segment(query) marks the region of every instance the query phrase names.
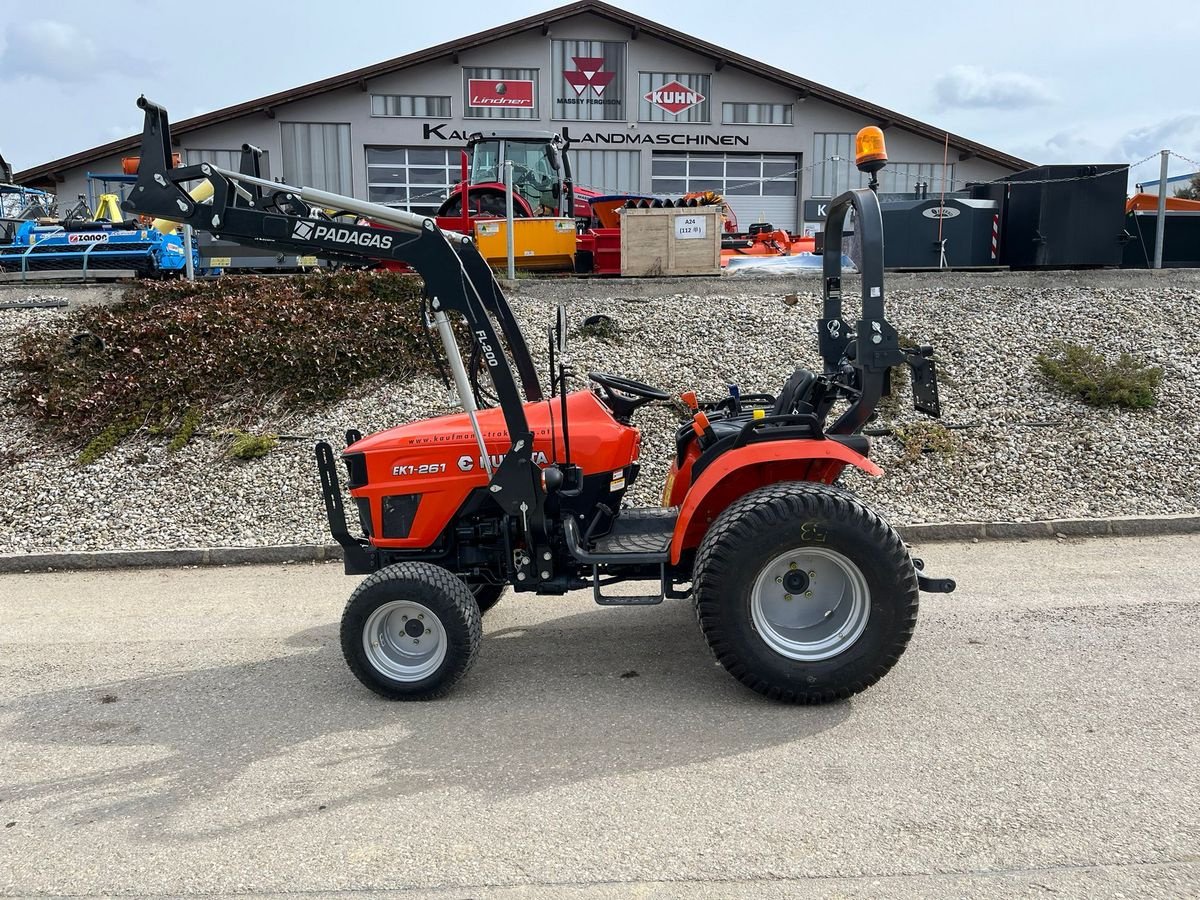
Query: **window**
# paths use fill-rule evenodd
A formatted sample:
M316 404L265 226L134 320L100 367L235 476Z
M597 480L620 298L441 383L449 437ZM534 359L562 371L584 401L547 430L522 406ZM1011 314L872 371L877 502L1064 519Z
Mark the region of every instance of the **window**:
M624 121L626 117L624 106L625 88L625 43L608 41L555 40L552 43L552 60L553 118L567 120L591 120Z
M948 193L955 190L954 177L954 165L950 164L944 167L941 163L921 163L889 162L886 168L879 173L879 191L886 193L915 193L919 184L924 184L930 196L941 193L943 189Z
M348 195L352 193L350 135L350 125L342 123L298 123L286 122L281 124L284 177L288 183Z
M447 118L452 117L451 96L401 95L386 95L372 94L370 99L371 103L371 116L376 117L414 117Z
M639 77L639 122L707 123L711 121L708 98L711 77L707 74L640 72ZM671 97L661 96L659 104L646 97L672 84L683 86L669 92ZM689 104L672 112L674 107Z
M605 194L640 191L640 171L639 150L581 150L572 148L570 152L573 178L576 185L591 188Z
M777 227L795 229L797 217L798 182L800 163L795 155L774 154L655 151L651 159L652 192L657 195L678 196L690 192L711 190L723 196L738 218L739 228L744 230L749 223L770 222Z
M206 162L235 172L240 170L241 150L198 149L186 149L184 153L184 163L189 166ZM270 178L269 163L269 154L264 150L260 158L260 170L262 178Z
M366 147L366 160L368 191L368 200L408 210L421 215L433 215L448 194L449 188L461 179L461 149L448 148L409 147Z
M722 107L722 120L724 124L787 125L792 125L793 104L778 104L747 102L723 102Z
M537 119L537 69L482 67L463 67L464 118ZM472 80L495 83L491 85L476 85L479 89L472 96L471 85Z
M814 158L816 162L812 182L812 197L834 197L849 189L864 187L869 183L869 176L859 172L854 163L854 134L817 133L814 137ZM940 193L944 186L947 193L953 190L955 165L938 163L891 162L878 174L880 193L915 193L917 183L926 183L930 194Z

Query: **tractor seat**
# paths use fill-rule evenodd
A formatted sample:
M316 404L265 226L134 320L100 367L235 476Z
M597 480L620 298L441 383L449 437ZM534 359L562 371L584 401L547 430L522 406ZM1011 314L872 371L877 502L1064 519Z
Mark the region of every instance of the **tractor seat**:
M798 367L787 380L781 390L771 411L771 415L781 415L796 412L799 404L806 401L816 381L816 375L809 370Z

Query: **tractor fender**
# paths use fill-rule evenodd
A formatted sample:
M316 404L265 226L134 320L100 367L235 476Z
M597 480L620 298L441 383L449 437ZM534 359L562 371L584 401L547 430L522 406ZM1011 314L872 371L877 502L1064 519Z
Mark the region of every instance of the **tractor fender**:
M882 469L868 458L836 440L816 440L765 442L728 451L708 466L690 487L681 504L670 548L670 561L677 565L684 550L698 545L712 520L732 502L749 491L771 483L796 480L832 483L845 465L852 465L872 476L883 475Z

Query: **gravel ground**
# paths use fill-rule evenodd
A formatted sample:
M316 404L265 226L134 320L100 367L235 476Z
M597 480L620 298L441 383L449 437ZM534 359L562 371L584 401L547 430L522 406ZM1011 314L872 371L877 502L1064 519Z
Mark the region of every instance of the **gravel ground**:
M954 428L955 451L906 461L897 438L876 438L873 456L888 473L880 480L849 474L846 482L897 523L969 520L997 521L1200 512L1200 419L1192 405L1200 384L1200 339L1190 327L1200 293L1200 272L1180 271L891 276L887 315L900 332L937 348L944 423ZM316 415L259 423L288 437L265 460L229 462L219 441L201 437L179 453L167 454L164 443L135 438L86 469L73 463L79 449L47 446L11 404L0 404L0 457L10 498L0 510L0 552L277 544L328 540L311 453L314 438L337 438L348 425L368 432L451 409L445 387L426 377L403 384L380 384ZM594 281L548 280L518 282L511 301L544 370L544 331L558 296L567 302L572 324L595 312L613 317L622 331L617 341L581 336L570 341L571 362L578 371L607 370L678 392L692 387L708 397L723 393L726 380L773 394L798 363L819 369L814 328L820 287L813 277L740 278L733 280ZM1058 395L1040 383L1033 355L1062 338L1111 353L1130 351L1166 370L1157 408L1146 412L1100 411ZM636 414L644 432L643 471L630 499L639 504L657 503L677 421L668 409L645 409ZM4 310L0 316L0 390L8 391L14 334L65 314L60 310ZM922 418L906 409L876 425L902 424Z

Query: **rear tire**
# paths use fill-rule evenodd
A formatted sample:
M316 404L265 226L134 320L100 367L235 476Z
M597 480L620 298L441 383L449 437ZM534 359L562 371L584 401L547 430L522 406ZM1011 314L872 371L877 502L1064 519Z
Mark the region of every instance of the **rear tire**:
M365 579L352 594L343 613L340 636L344 657L353 674L372 691L390 700L425 700L443 696L468 671L478 651L482 635L480 610L469 588L457 576L442 568L425 562L403 562L385 567Z
M694 597L702 631L718 661L739 681L763 695L786 702L813 704L845 698L868 688L891 669L904 650L915 628L919 596L916 574L901 538L881 517L848 491L819 483L784 482L754 490L733 503L713 522L700 546L695 566Z

